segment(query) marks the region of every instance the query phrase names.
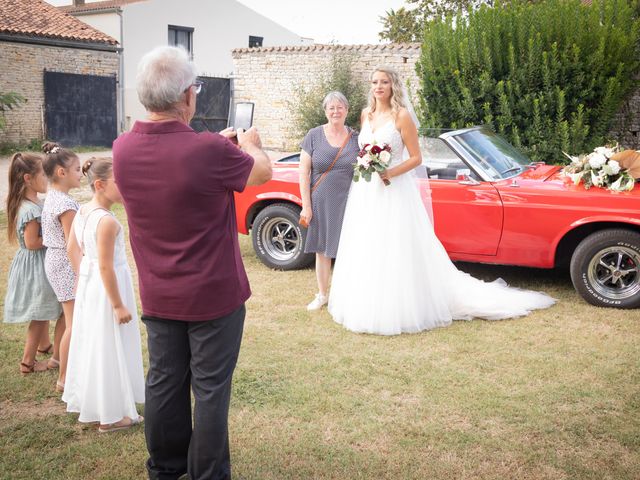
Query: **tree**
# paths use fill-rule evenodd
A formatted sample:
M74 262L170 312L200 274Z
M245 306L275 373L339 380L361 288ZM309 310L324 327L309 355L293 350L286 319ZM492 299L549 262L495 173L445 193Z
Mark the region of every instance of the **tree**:
M581 153L605 142L615 113L635 85L640 66L638 53L640 22L635 15L634 6L627 0L594 0L590 7L577 0L549 0L535 4L515 0L493 8L481 7L464 18L459 17L428 23L417 68L421 89L419 93L422 122L423 127L458 128L478 124L487 124L526 151L533 160L561 162L565 159L561 152Z
M380 39L398 43L411 42L418 42L422 41L424 29L427 22L444 18L451 15L463 14L471 9L475 9L484 4L492 5L494 0L406 0L409 8L402 7L397 10L389 9L384 17L380 17L380 21L383 25L383 29L379 34Z
M309 87L298 86L295 90L293 101L289 102L289 106L294 118L294 129L292 137L296 141L300 141L310 129L327 122L326 116L322 107L322 102L327 93L331 91L339 91L344 94L350 104L349 113L346 120L346 124L357 129L359 128L360 114L366 103L366 90L364 81L353 74L353 66L356 59L352 54L334 54L330 60L328 68L324 76L318 78L316 82Z
M5 111L11 110L18 106L22 103L26 102L26 99L20 95L14 92L10 92L4 93L0 92L0 112L2 112L2 115L0 115L0 130L4 130L6 126L6 120L4 115Z
M392 42L401 43L416 42L421 39L422 31L422 23L418 18L418 13L414 10L408 10L402 7L400 9L387 11L385 17L380 17L380 20L383 25L383 29L379 34L380 40L388 40Z

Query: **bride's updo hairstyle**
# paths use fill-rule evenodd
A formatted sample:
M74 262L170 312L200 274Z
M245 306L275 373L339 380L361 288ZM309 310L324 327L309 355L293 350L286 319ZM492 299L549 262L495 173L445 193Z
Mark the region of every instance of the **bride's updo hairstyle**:
M390 99L393 118L395 118L401 108L406 108L403 91L403 86L399 74L394 70L389 67L382 66L375 69L372 73L370 79L371 81L373 79L373 75L377 72L385 73L391 81L391 97ZM368 115L370 119L377 108L377 103L371 87L368 96L368 104L369 110Z
M92 191L95 192L95 181L100 180L106 182L112 175L112 159L107 157L92 157L84 162L82 168L82 172L87 178Z

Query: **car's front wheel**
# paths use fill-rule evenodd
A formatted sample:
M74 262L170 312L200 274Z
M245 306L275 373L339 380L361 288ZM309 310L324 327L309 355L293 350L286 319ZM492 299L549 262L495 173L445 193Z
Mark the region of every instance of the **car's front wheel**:
M601 307L635 308L640 307L640 234L629 230L619 229L608 229L591 234L582 241L575 250L571 260L570 271L573 284L577 291L588 303Z
M259 212L253 223L251 232L254 249L259 259L268 267L281 270L294 270L309 266L316 257L312 254L303 253L304 243L306 236L306 230L302 229L298 223L300 208L293 205L282 203L277 203L268 206Z

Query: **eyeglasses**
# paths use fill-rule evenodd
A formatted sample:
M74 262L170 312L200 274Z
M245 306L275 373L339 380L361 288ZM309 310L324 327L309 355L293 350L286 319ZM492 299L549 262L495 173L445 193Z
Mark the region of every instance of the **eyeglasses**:
M191 87L195 87L195 93L196 95L200 93L204 82L195 80L195 82L187 87L184 92L186 93Z

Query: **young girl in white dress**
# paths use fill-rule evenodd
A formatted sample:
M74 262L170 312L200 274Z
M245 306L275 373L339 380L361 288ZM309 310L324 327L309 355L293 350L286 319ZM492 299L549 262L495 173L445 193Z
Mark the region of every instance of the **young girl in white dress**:
M335 321L352 331L385 335L416 332L449 325L453 319L470 319L476 317L494 320L527 315L531 310L551 306L555 301L546 294L510 288L501 279L486 283L458 270L437 238L416 185L413 171L422 161L416 126L405 104L401 81L397 73L390 69L380 68L373 73L368 107L362 112L359 145L389 143L392 155L388 169L367 182L363 180L352 184L348 197L329 301L329 310ZM405 146L409 157L404 159ZM387 187L382 180L391 182Z
M140 335L134 290L126 255L123 228L111 211L112 204L121 202L121 196L113 178L111 158L96 158L85 161L82 169L94 193L93 199L79 210L74 220L68 248L69 257L78 277L71 343L65 388L62 399L67 403L67 412L79 412L79 422L100 422L99 432L103 433L128 428L143 421L137 412L136 403L144 403L144 382Z

